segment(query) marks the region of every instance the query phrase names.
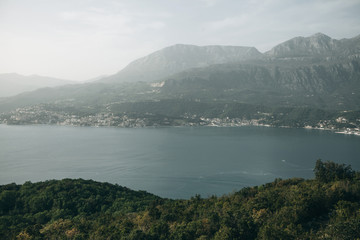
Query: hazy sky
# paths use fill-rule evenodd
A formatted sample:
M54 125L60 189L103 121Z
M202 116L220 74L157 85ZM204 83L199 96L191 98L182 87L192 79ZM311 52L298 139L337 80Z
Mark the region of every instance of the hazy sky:
M222 45L253 46L263 53L277 44L296 36L309 36L318 32L322 32L336 39L355 37L360 34L360 0L211 0L17 0L0 0L0 73L14 72L25 75L36 74L72 80L85 80L104 74L112 74L120 70L133 60L165 47L178 43L201 45Z

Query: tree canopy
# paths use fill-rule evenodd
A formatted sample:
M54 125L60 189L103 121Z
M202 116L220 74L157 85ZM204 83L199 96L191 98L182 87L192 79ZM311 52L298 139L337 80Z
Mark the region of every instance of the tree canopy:
M90 180L74 179L54 180L35 183L27 182L21 185L9 184L0 186L0 239L7 239L359 239L360 233L360 174L346 165L317 160L314 170L316 179L308 180L297 178L284 180L280 179L260 186L244 188L240 191L219 197L213 196L206 198L197 195L187 200L164 199L143 191L133 191L127 188L107 183L101 183Z

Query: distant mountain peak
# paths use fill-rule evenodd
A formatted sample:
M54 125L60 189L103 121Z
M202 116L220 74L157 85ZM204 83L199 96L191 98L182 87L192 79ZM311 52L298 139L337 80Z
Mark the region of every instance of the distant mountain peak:
M323 33L319 32L317 33L316 33L310 36L309 38L318 38L329 39L329 40L332 38L327 35Z
M337 51L339 47L338 40L335 40L328 36L320 32L315 34L308 37L296 37L282 43L276 46L265 54L272 57L280 57L280 58L284 57L288 58L289 57L293 58L302 57L311 57L318 56L333 55Z

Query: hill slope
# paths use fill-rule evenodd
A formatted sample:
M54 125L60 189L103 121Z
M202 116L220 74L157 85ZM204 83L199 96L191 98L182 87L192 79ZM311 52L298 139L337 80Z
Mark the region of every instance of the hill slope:
M11 184L0 186L0 238L5 239L170 239L336 239L357 239L360 234L360 173L354 171L348 166L317 160L315 168L315 180L293 179L283 180L277 179L273 182L259 186L245 188L240 191L221 197L214 196L204 199L198 195L188 200L176 200L162 199L148 193L134 191L115 185L91 181L66 179L59 181L55 180L37 183L28 182L22 185Z

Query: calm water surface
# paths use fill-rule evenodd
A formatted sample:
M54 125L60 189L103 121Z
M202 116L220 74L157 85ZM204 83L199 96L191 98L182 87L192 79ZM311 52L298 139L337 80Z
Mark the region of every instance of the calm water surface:
M138 190L145 190L163 197L178 198L188 198L198 193L205 197L213 194L220 195L249 186L257 185L272 181L276 178L285 178L296 177L313 178L312 170L317 159L330 160L351 165L356 170L360 170L360 137L343 135L325 131L255 127L223 128L204 127L198 128L183 127L175 128L147 128L135 129L45 126L12 126L0 125L0 184L43 181L48 179L79 178L115 183Z

